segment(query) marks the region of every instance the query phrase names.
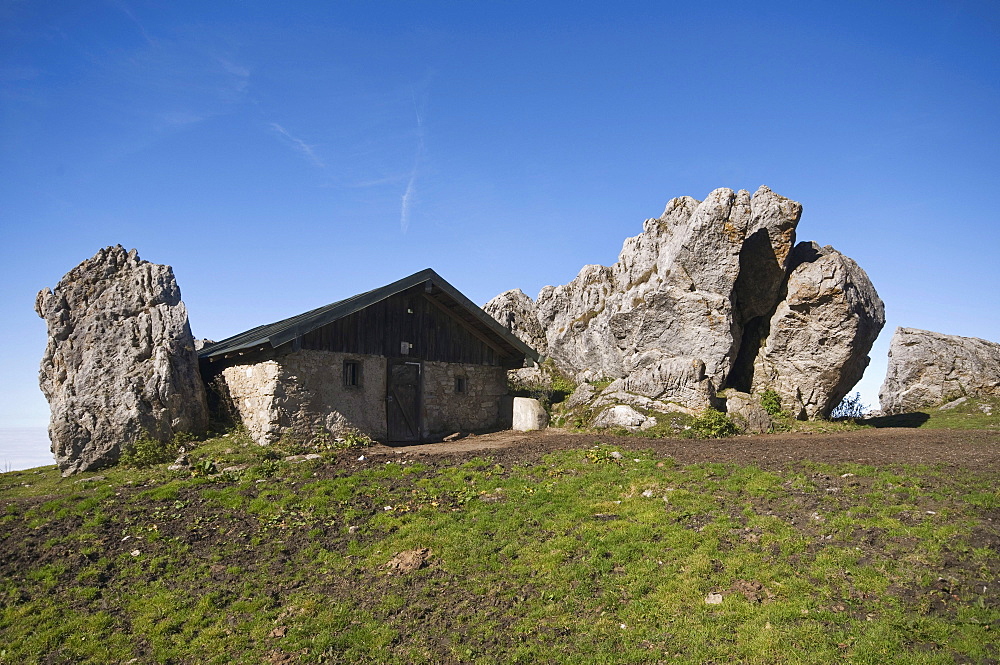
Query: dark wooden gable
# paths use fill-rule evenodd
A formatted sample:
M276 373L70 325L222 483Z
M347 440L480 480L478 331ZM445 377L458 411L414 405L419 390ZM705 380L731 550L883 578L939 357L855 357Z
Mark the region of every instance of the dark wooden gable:
M300 344L303 349L386 356L390 358L405 357L433 361L493 365L520 365L521 358L513 359L504 357L495 345L487 341L487 337L452 312L421 284L372 304L341 319L334 321L303 335ZM404 343L408 344L407 353L402 352Z
M204 364L230 360L249 354L261 357L303 348L353 353L475 364L495 365L510 368L520 367L525 359L538 360L539 355L433 271L426 269L390 284L274 323L263 325L206 346L198 354Z

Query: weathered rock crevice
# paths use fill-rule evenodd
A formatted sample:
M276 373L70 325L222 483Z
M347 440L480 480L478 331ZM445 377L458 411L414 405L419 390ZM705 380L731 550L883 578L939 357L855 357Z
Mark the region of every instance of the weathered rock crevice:
M739 392L748 393L752 390L754 374L754 367L760 349L768 334L770 317L772 315L761 315L748 320L744 325L741 339L732 368L723 387L727 389L731 388Z

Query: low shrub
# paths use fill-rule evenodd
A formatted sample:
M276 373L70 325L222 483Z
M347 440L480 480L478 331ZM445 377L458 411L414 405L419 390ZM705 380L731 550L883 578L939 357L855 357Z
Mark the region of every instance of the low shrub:
M368 447L374 444L373 440L367 435L357 430L348 430L334 440L334 446L339 449L347 449Z
M774 389L767 389L760 395L760 402L761 406L769 415L774 416L780 415L782 413L780 396Z
M595 464L613 464L618 466L622 466L621 461L623 457L622 453L616 450L607 447L600 442L594 442L596 444L586 451L585 456L588 461Z
M134 442L124 446L119 460L120 465L133 468L147 468L155 465L173 461L177 455L179 450L183 446L188 446L197 439L194 435L184 432L179 432L168 441L160 441L153 438L147 433Z
M214 460L210 459L204 459L193 464L191 471L192 477L206 477L218 473L218 469Z
M691 420L690 428L684 431L685 436L696 438L722 438L736 435L740 431L738 426L724 413L713 408L708 408Z

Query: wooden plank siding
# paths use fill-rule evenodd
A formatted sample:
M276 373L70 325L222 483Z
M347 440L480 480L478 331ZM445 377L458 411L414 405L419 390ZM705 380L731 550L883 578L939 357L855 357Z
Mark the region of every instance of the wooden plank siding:
M301 339L301 348L359 354L381 355L390 358L407 358L447 362L498 366L510 362L445 311L431 303L425 295L423 284L380 301L306 334ZM401 342L408 342L413 345L408 354L402 353Z

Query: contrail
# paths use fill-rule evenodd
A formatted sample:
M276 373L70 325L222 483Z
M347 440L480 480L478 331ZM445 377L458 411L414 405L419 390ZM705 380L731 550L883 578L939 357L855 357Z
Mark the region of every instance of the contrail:
M408 232L410 213L415 192L415 185L421 160L424 152L424 133L422 119L421 115L417 107L415 96L414 97L414 108L417 124L417 136L418 140L414 158L414 163L408 181L407 186L402 196L401 202L400 223L401 232L404 234Z
M146 42L151 46L156 46L157 44L155 40L151 37L142 24L128 6L123 0L119 0L112 3L119 9L135 24Z
M410 210L412 203L412 199L415 189L415 182L417 174L416 167L411 173L405 192L402 197L401 203L400 226L402 234L407 233L409 225Z
M273 129L291 141L297 150L303 154L316 166L322 168L325 166L321 159L317 156L313 148L300 139L290 134L287 130L277 123L269 123Z

